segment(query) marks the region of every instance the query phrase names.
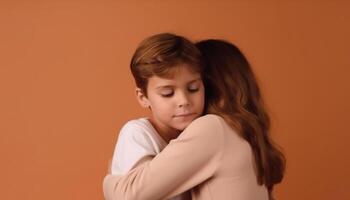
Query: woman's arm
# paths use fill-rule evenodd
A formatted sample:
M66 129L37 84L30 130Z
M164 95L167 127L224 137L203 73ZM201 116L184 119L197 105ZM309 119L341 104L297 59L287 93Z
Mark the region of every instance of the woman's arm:
M169 198L192 188L210 178L214 175L221 159L221 148L223 144L223 131L221 122L218 116L214 115L207 115L197 119L189 125L181 135L176 139L171 141L167 147L159 154L153 158L149 158L132 170L125 176L119 176L107 175L104 180L104 193L107 200L123 199L134 200L142 199L143 200L156 200Z

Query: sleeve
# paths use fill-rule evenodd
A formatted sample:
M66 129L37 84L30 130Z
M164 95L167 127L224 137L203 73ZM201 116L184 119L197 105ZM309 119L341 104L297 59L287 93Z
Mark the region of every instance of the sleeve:
M162 152L152 159L150 158L124 176L118 176L108 175L105 177L103 187L106 200L126 199L131 200L152 200L167 199L192 188L214 176L220 162L222 156L223 134L223 130L222 125L217 116L213 115L207 115L197 119L191 123L177 139L171 141L166 148Z
M112 160L111 169L111 173L115 175L121 175L125 174L129 171L143 158L147 156L152 156L156 155L155 149L154 149L152 141L146 133L142 126L134 121L130 121L123 127L119 135L117 143Z

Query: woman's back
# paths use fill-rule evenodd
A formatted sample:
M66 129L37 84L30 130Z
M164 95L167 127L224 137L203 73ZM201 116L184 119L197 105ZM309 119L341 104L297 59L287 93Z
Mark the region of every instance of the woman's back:
M193 189L193 199L229 199L252 200L268 200L268 192L265 186L258 185L255 170L254 157L250 146L247 141L240 137L224 120L224 119L216 115L207 115L203 117L209 120L204 120L206 124L212 122L214 127L217 119L220 122L222 129L217 131L222 133L222 139L223 143L220 149L222 151L221 160L218 164L218 167L213 177L207 181L201 184Z

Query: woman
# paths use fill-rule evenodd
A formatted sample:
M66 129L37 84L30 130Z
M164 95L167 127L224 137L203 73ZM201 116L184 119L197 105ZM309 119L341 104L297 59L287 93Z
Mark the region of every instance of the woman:
M167 199L191 188L192 200L222 200L229 199L252 200L263 200L272 199L273 186L282 181L285 167L285 158L272 141L269 134L270 123L268 115L265 110L259 88L255 77L247 60L237 47L227 42L219 40L207 40L196 44L200 50L206 63L205 69L206 81L206 115L194 120L181 134L177 139L171 141L161 153L154 157L145 157L142 162L125 176L106 175L104 182L104 192L107 200L118 199L136 200L134 199L150 200Z

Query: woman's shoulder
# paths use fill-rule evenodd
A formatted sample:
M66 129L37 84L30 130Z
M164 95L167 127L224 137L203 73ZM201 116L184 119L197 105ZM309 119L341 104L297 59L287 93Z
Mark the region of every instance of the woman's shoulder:
M207 114L196 119L183 131L177 139L178 142L186 143L190 144L193 151L198 149L198 152L202 152L206 155L221 155L222 149L224 142L224 131L221 120L223 119L220 116L212 114Z
M200 117L194 120L184 131L181 135L187 135L193 137L197 137L197 136L203 139L207 137L207 138L218 137L218 133L223 131L222 119L223 120L219 115L210 114L206 114L206 115Z
M205 115L204 115L196 119L191 123L194 124L198 124L206 126L221 126L222 122L224 121L222 117L218 115L214 114L207 114Z
M225 137L226 134L229 133L231 134L233 132L238 135L239 135L236 129L232 128L222 116L214 114L206 114L194 120L185 130L188 129L193 129L197 131L192 131L203 136L203 133L206 133L208 135L216 135L214 136L222 135ZM222 133L224 134L219 134Z

